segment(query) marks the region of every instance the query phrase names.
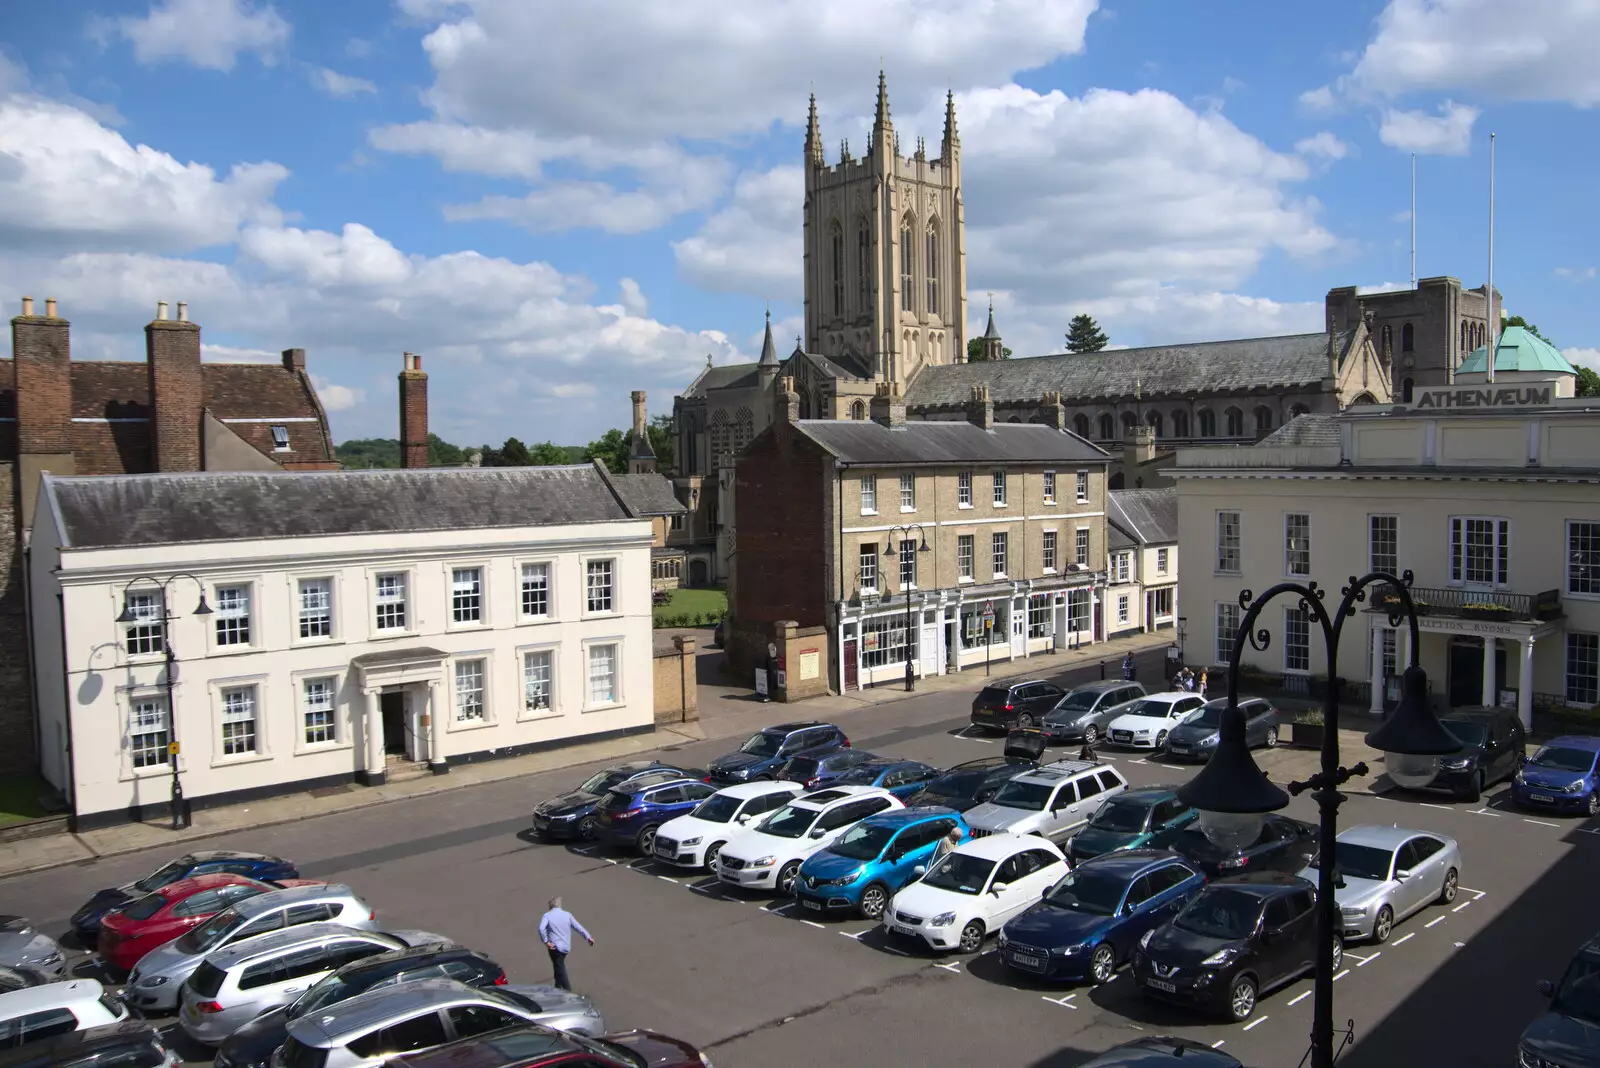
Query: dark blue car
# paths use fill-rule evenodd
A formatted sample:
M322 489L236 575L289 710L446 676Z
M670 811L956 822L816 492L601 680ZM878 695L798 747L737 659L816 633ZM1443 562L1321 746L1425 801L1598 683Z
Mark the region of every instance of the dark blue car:
M869 762L881 759L871 752L848 748L807 756L799 756L789 759L781 768L776 776L778 780L800 783L805 790L815 790L834 784L840 777Z
M609 791L596 806L599 839L613 846L634 847L643 855L651 856L658 826L678 816L687 814L715 792L715 788L697 779L682 778L665 783L640 787L623 786Z
M1537 989L1550 1000L1546 1011L1527 1027L1520 1039L1518 1064L1551 1068L1590 1068L1600 1064L1600 938L1595 938L1580 948L1560 982L1541 981Z
M596 773L573 791L549 799L536 806L533 815L534 830L545 840L592 840L598 836L599 821L596 812L597 803L613 788L628 791L685 778L703 779L706 773L693 769L646 760L614 765Z
M106 913L182 879L207 874L236 874L265 881L300 878L295 863L273 856L244 852L213 850L188 853L168 863L146 877L122 886L100 890L73 914L70 921L74 933L82 946L92 947L98 944L101 919Z
M922 762L884 758L875 758L859 765L846 772L835 780L834 785L862 785L879 787L904 800L918 793L940 774L940 770Z
M1012 968L1046 979L1105 983L1112 978L1117 967L1127 959L1145 933L1169 920L1206 886L1205 876L1168 851L1131 850L1109 853L1081 864L1047 893L1041 901L1003 926L999 941L1000 958Z
M832 724L811 721L785 723L768 727L753 735L735 752L715 759L709 764L709 780L720 786L759 780L775 780L783 766L794 757L810 757L851 747L850 741L841 729Z
M1597 767L1597 756L1600 752L1600 738L1580 735L1560 736L1543 745L1513 778L1511 792L1514 802L1526 808L1549 811L1574 812L1590 816L1600 815L1600 771Z

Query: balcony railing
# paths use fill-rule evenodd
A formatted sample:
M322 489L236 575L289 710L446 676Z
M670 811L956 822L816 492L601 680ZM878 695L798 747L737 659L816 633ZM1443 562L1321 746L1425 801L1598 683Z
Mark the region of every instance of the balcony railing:
M1560 591L1556 589L1531 594L1457 588L1428 588L1412 586L1409 591L1420 615L1492 621L1542 621L1560 618L1562 614ZM1373 611L1397 611L1402 602L1393 587L1382 585L1376 588L1368 603Z

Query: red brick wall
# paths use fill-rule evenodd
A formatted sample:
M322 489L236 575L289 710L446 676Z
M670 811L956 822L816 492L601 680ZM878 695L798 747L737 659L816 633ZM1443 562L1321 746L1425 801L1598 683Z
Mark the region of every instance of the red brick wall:
M734 616L745 622L793 620L803 627L824 625L830 580L827 567L826 453L806 439L787 433L781 425L761 434L741 456L736 469L735 516L737 550Z
M157 320L146 325L149 383L149 394L154 402L152 470L159 472L191 472L201 470L201 414L204 402L204 390L201 371L200 329L197 324L185 321Z
M0 775L31 769L36 763L28 635L24 607L21 541L16 530L20 508L12 463L2 463L0 467Z
M31 453L66 453L72 450L72 392L70 362L70 331L68 321L58 317L20 316L12 320L15 387L18 394L28 398L28 404L18 406L18 437L21 451Z
M409 352L406 356L406 369L399 374L399 413L401 444L401 468L424 468L429 467L427 389L427 374L421 370L421 357Z

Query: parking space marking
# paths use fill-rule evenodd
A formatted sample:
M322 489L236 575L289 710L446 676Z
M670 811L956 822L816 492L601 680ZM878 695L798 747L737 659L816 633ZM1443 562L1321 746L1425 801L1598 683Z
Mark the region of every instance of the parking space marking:
M1381 956L1381 951L1372 954L1366 958L1358 961L1357 968L1362 967Z
M944 962L942 963L936 962L931 966L952 972L959 973L962 969L960 964L956 962Z
M762 906L762 910L774 914L781 914L792 907L792 903L785 903L777 905L770 904Z
M1447 806L1434 803L1425 803L1420 803L1421 807L1427 807L1447 811L1456 811L1452 806Z
M1296 996L1287 1002L1287 1005L1292 1007L1308 997L1310 997L1313 992L1308 990Z
M678 885L678 881L672 877L664 875L657 875L656 878Z
M1453 913L1458 912L1469 906L1473 902L1467 901L1454 906L1451 910Z
M1363 964L1379 954L1375 953L1367 957L1363 957L1351 952L1347 951L1342 955L1347 959L1352 959L1356 960Z
M1349 969L1345 969L1334 976L1333 979L1335 982L1349 974Z
M1462 886L1458 886L1459 890L1472 894L1475 900L1481 900L1486 894L1486 892Z
M1042 1000L1064 1007L1076 1010L1079 1007L1071 1003L1072 999L1077 995L1069 994L1059 998L1053 998L1041 995Z
M1523 817L1523 821L1528 823L1551 828L1559 828L1560 824Z
M1440 916L1428 922L1425 926L1427 928L1431 928L1436 925L1443 922L1448 917Z
M866 934L870 929L857 932L839 931L838 933L842 936L853 939L858 940Z
M807 920L801 920L802 923L820 930L826 929L824 924L815 921Z
M1211 1048L1216 1049L1221 1048L1225 1044L1225 1040L1218 1040L1212 1044Z
M1391 945L1398 946L1415 937L1415 932L1410 932L1398 939Z
M884 951L895 955L904 956L909 956L910 954L906 951L890 945L884 945L880 947Z
M1477 814L1490 816L1498 818L1503 814L1501 813L1492 811L1487 808L1481 808L1477 810L1471 810L1473 814Z
M1244 1025L1243 1030L1248 1032L1271 1018L1267 1016L1261 1016L1250 1022Z

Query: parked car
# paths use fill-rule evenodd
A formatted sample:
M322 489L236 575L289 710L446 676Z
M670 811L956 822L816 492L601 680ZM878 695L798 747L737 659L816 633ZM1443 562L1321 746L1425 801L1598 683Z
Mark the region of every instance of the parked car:
M797 797L728 841L718 857L717 874L721 882L741 888L768 889L781 894L791 894L804 859L827 846L861 820L886 810L904 808L903 803L885 790L870 787L841 786Z
M724 788L702 802L690 812L667 821L657 829L652 852L656 860L682 867L714 869L723 845L746 826L787 803L801 792L799 783L758 781Z
M0 966L34 975L45 982L61 978L65 973L65 963L62 949L55 939L40 931L26 918L13 915L0 915Z
M169 942L238 901L293 885L322 885L310 881L286 880L282 883L268 883L234 874L212 874L183 879L107 913L101 919L98 953L103 962L117 972L126 973L149 951Z
M977 952L988 935L1000 930L1009 920L1032 905L1069 870L1063 854L1052 842L1038 836L1005 834L969 840L948 853L924 875L895 895L881 922L889 933L919 938L934 950L956 950L967 953Z
M1098 742L1121 706L1146 695L1146 690L1142 683L1123 680L1099 680L1076 687L1061 698L1053 708L1044 714L1040 722L1052 744L1082 743L1092 745Z
M471 1038L462 1039L429 1051L401 1056L388 1062L395 1068L458 1068L465 1063L477 1068L549 1068L553 1066L602 1066L665 1068L710 1068L712 1062L690 1044L655 1032L637 1030L591 1038L530 1025L496 1031Z
M1435 902L1449 904L1457 897L1461 859L1457 841L1442 835L1387 826L1359 826L1342 831L1336 839L1336 894L1345 938L1387 941L1395 923ZM1316 880L1321 859L1320 854L1300 873L1305 879Z
M1082 1064L1078 1068L1171 1068L1176 1064L1181 1068L1244 1068L1241 1062L1229 1054L1200 1042L1169 1036L1141 1036L1118 1046Z
M815 756L852 746L843 730L832 724L810 721L785 723L763 729L746 740L736 752L715 759L709 764L709 781L721 785L754 780L776 778L780 768L790 759L800 756Z
M1541 747L1513 778L1511 792L1513 801L1520 805L1546 811L1576 812L1592 817L1600 814L1600 771L1597 767L1597 755L1600 751L1600 737L1581 735L1565 735L1552 740Z
M1538 992L1549 999L1546 1012L1531 1022L1520 1037L1518 1064L1530 1068L1589 1068L1600 1063L1600 935L1581 946L1559 982L1539 981Z
M908 806L939 805L962 813L991 799L999 788L1016 776L1038 768L1037 760L1017 761L1005 756L981 758L955 765L924 785L917 793L906 799Z
M939 775L938 768L916 761L878 758L859 765L845 773L835 780L839 785L859 785L880 787L904 800L920 792L922 788Z
M180 1059L169 1049L156 1028L143 1021L125 1021L72 1031L7 1049L4 1040L0 1040L0 1068L176 1068Z
M575 790L546 800L536 806L533 813L533 828L540 836L548 840L594 840L599 832L599 821L595 813L596 805L611 790L645 787L685 778L704 779L705 773L699 770L652 761L635 761L615 765L593 775Z
M653 855L657 828L670 820L688 813L716 792L716 788L697 779L680 779L646 787L625 787L611 790L596 806L601 840L615 847L630 847L647 857Z
M1209 760L1219 742L1221 719L1228 703L1226 697L1206 702L1199 711L1168 731L1165 753L1171 758L1187 762L1204 762ZM1275 747L1278 743L1281 724L1279 712L1270 702L1260 698L1243 698L1238 705L1246 720L1246 740L1249 747Z
M492 959L447 940L369 956L344 965L312 986L290 1004L257 1017L230 1035L216 1052L213 1068L266 1068L272 1053L287 1040L289 1024L297 1018L323 1010L375 988L421 979L450 978L474 987L504 986L506 982L506 971Z
M507 986L488 989L471 987L448 979L426 979L374 989L330 1007L327 1011L303 1015L289 1024L289 1038L272 1059L273 1068L373 1068L398 1055L426 1050L457 1040L530 1023L587 1035L604 1033L603 1017L587 997L548 986Z
M163 1014L176 1010L182 985L209 954L236 942L283 928L329 921L366 930L377 930L377 912L344 884L294 887L257 895L236 903L180 937L146 954L129 973L123 992L124 1001L146 1014Z
M1207 884L1205 875L1169 852L1141 849L1105 855L1078 866L1047 892L1042 900L1006 924L999 936L1000 959L1013 969L1052 980L1085 980L1097 985L1110 981L1146 932L1168 921Z
M1127 781L1116 768L1087 761L1062 760L1017 775L998 789L992 800L968 810L965 816L975 836L1000 833L1041 835L1054 840L1061 839L1082 825L1107 798L1127 789Z
M1273 813L1266 816L1260 833L1254 842L1242 849L1230 850L1217 845L1195 825L1189 825L1169 847L1212 880L1246 871L1276 871L1291 874L1298 873L1309 864L1317 849L1318 827L1314 824Z
M440 935L406 931L387 933L359 930L329 923L314 923L278 930L230 944L206 957L183 985L180 997L179 1024L189 1037L205 1045L218 1045L240 1027L267 1012L283 1007L344 964L391 951L443 941Z
M1007 730L1035 726L1065 695L1065 691L1057 684L1042 679L1016 683L986 686L973 698L970 715L972 726L994 730Z
M776 776L778 780L800 783L806 789L817 789L832 784L841 776L863 764L880 759L871 752L849 748L807 756L796 756L786 761L778 770Z
M1074 866L1099 855L1119 850L1146 848L1165 849L1198 818L1198 811L1177 798L1176 787L1158 786L1127 790L1108 799L1096 810L1086 826L1071 838L1065 852Z
M1239 1021L1250 1018L1260 996L1314 970L1317 940L1316 887L1303 878L1279 873L1252 873L1211 883L1186 905L1171 922L1146 932L1133 956L1133 977L1145 996L1191 1005ZM1343 943L1336 935L1333 951L1335 972L1342 961Z
M1526 760L1526 734L1515 710L1503 708L1457 708L1440 715L1439 720L1449 732L1462 742L1463 748L1459 753L1438 758L1436 775L1427 788L1448 790L1464 801L1477 801L1488 787L1502 780L1513 779Z
M78 979L46 984L0 994L0 1049L28 1044L76 1031L125 1020L129 1014L128 1008L114 996L106 992L101 983L92 979Z
M1206 702L1196 694L1183 691L1173 691L1151 695L1122 707L1107 728L1107 739L1112 745L1125 748L1159 750L1164 748L1170 733Z
M254 853L215 850L190 853L171 861L144 878L116 887L97 891L90 900L73 913L70 924L81 946L88 948L97 945L100 920L104 913L183 879L206 874L235 874L265 881L299 878L299 872L292 862L276 857Z
M25 989L43 984L50 981L29 969L19 969L0 966L0 993Z
M796 900L804 913L857 912L867 920L879 920L892 895L926 870L940 841L956 828L968 831L963 817L949 809L918 807L886 811L862 820L821 851L814 853L802 864L795 886Z

